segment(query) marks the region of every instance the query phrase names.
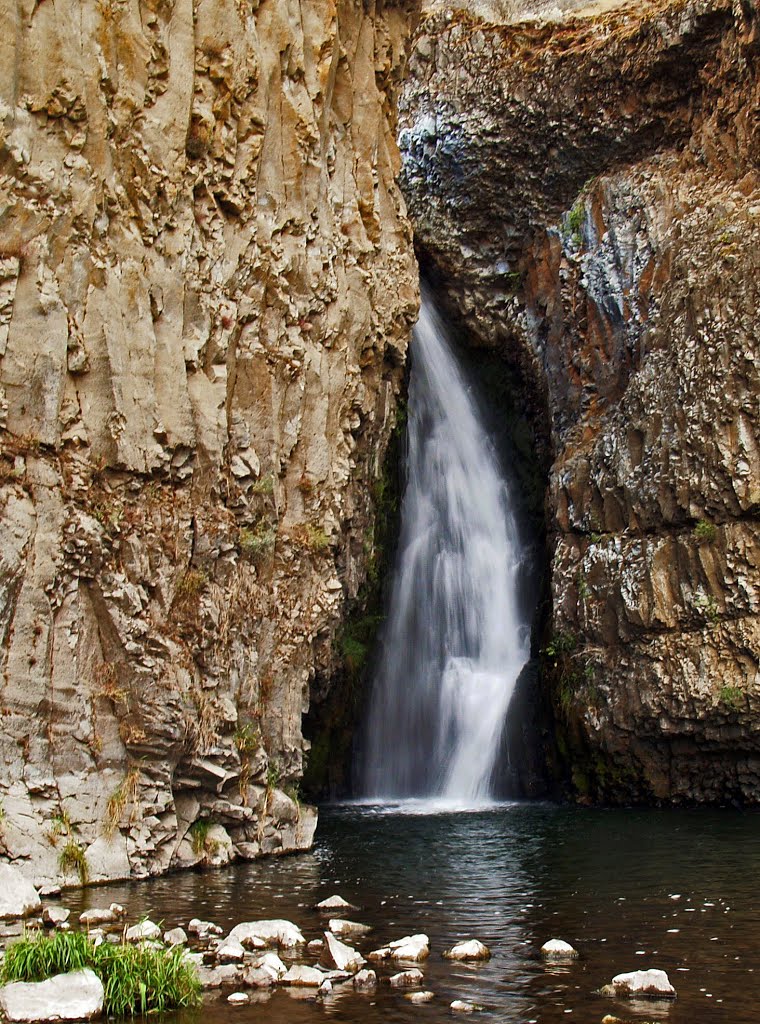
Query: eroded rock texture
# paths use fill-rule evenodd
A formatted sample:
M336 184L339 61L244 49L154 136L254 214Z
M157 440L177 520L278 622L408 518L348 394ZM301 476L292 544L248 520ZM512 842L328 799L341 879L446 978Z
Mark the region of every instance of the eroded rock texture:
M1 853L25 865L37 879L76 879L84 853L91 878L157 873L173 865L283 852L310 844L316 815L285 791L300 778L305 747L300 727L315 670L329 671L334 631L345 599L356 594L371 550L371 489L392 423L417 288L410 230L395 179L399 166L394 113L412 4L299 0L3 0L0 4L0 378L2 401L0 530L2 653L0 740Z
M518 370L537 428L539 452L551 463L548 498L553 611L544 646L564 754L578 794L603 800L760 801L759 601L758 310L760 271L759 85L760 27L756 6L743 0L689 0L631 5L554 24L489 25L462 12L435 14L421 23L401 120L406 192L423 253L447 284L450 301L479 343L499 348Z

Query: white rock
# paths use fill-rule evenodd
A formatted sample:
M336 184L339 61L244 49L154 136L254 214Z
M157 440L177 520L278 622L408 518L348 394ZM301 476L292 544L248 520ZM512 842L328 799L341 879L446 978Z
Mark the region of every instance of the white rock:
M333 990L333 986L331 980L326 977L319 987L319 992L323 994L330 994Z
M429 937L425 934L415 934L389 943L390 955L391 959L418 961L425 959L429 956Z
M568 943L559 939L551 939L544 944L541 948L541 953L544 957L561 959L568 958L574 958L578 956L578 952Z
M410 969L396 974L390 977L389 982L392 987L408 987L421 985L423 980L423 975L421 971L417 969Z
M74 972L55 976L42 982L24 983L13 983L0 988L0 1006L8 1022L65 1021L78 1021L94 1019L102 1013L104 994L103 985L95 973L88 968Z
M253 960L252 967L264 970L271 974L274 980L278 980L286 974L287 968L281 959L274 952L269 952Z
M314 987L319 988L324 980L324 974L316 968L304 965L297 964L290 967L286 974L282 977L282 984L301 987Z
M368 933L372 930L371 926L366 925L348 920L338 919L330 919L328 923L329 930L334 934L340 936L351 936L358 937Z
M377 986L377 975L375 971L366 969L363 969L354 976L353 983L355 988L371 988Z
M431 1001L434 997L434 993L431 991L424 990L418 992L408 993L404 994L404 998L414 1004L423 1004Z
M228 937L237 940L245 946L252 946L260 948L262 944L266 946L278 946L284 948L291 948L295 946L305 944L305 938L299 929L290 921L274 919L242 923L233 928Z
M242 944L238 940L228 937L219 947L216 951L216 955L218 960L223 963L232 962L239 962L243 960L245 956L245 950Z
M450 1005L450 1009L455 1012L468 1013L473 1013L483 1009L483 1007L477 1004L461 1000L454 1000Z
M70 915L70 910L59 906L46 906L43 910L42 917L45 924L51 926L59 926L67 921Z
M161 930L159 926L150 920L146 919L131 927L126 930L125 937L126 941L134 943L151 940L159 939L161 936Z
M490 958L491 954L489 948L483 943L476 939L470 939L456 944L451 948L443 953L444 958L458 961L477 960L486 960Z
M190 920L187 930L189 934L198 936L200 938L208 937L210 935L223 935L223 929L214 923L195 918Z
M123 917L125 913L124 907L119 904L113 903L107 908L91 908L81 913L79 917L80 924L90 927L116 922L119 918Z
M658 969L650 969L618 974L612 980L612 987L616 996L671 998L676 998L676 991L670 982L666 972Z
M358 909L340 896L336 894L320 902L316 906L317 909L324 910L349 909Z
M5 863L0 863L0 920L24 917L39 911L41 907L40 898L31 881L25 877L19 869L13 865Z
M328 956L337 969L341 971L357 971L367 962L356 950L342 942L330 932L324 932Z
M163 940L166 945L173 947L180 945L184 945L187 941L188 937L185 931L180 927L176 927L176 928L166 931L163 936Z
M227 1002L233 1005L243 1005L249 1003L249 996L243 992L232 992L227 998Z
M322 951L325 945L324 940L320 939L315 939L308 942L307 947L308 952L316 955Z
M203 989L210 989L219 988L226 984L238 985L240 975L238 966L231 964L226 964L214 968L198 967L197 974L201 985Z

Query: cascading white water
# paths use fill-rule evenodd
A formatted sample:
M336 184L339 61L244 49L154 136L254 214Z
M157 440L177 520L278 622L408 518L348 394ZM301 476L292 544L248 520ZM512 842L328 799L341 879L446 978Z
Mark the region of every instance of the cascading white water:
M373 685L365 740L364 795L371 798L439 797L457 804L471 805L490 800L492 780L508 708L518 675L529 657L529 628L519 612L518 587L521 553L508 487L446 335L445 327L427 295L414 333L409 398L407 481L402 507L400 541L389 612Z

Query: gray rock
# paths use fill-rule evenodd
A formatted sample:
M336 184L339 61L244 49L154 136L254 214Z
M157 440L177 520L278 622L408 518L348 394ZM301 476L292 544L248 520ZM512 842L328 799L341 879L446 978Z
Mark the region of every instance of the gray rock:
M354 976L353 983L355 988L374 988L377 984L377 975L375 971L370 969L363 969Z
M480 961L489 959L491 955L489 948L483 943L476 939L470 939L456 944L442 954L444 958L459 961Z
M299 945L304 945L306 941L300 930L292 923L285 920L274 919L251 922L244 922L233 928L229 935L229 939L235 939L243 945L258 948L265 946L275 946L285 948L292 948Z
M418 986L422 984L424 977L421 971L417 969L412 969L400 972L390 977L389 982L392 987L407 987Z
M329 930L335 935L342 937L359 937L368 933L372 930L371 926L348 920L338 919L330 919L328 923Z
M166 945L172 947L180 945L184 945L187 941L188 937L185 931L180 927L176 927L176 928L166 931L163 936L163 940Z
M133 943L159 939L161 936L161 930L159 926L150 920L144 920L126 930L125 937L126 941Z
M203 989L213 989L220 988L225 985L237 985L241 979L241 974L240 969L235 965L229 964L211 968L203 967L199 967L197 972L200 983Z
M286 974L282 977L282 983L289 986L306 987L314 987L319 988L325 979L324 973L313 967L297 964L290 967Z
M41 982L26 983L20 982L9 984L0 989L0 1008L9 1024L17 1022L72 1021L90 1020L100 1016L103 1008L104 990L101 981L91 969L84 970L58 975Z
M55 927L64 924L68 919L70 915L70 910L59 906L47 906L43 908L42 916L43 922L49 926Z
M414 1004L424 1004L434 999L434 995L433 991L424 990L417 992L405 993L404 998Z
M216 956L221 963L236 962L241 962L245 956L245 950L242 944L235 939L230 937L222 943L216 951Z
M450 1005L450 1009L455 1012L466 1013L468 1014L481 1011L485 1008L479 1004L477 1004L462 1000L454 1000Z
M669 980L667 973L658 969L649 969L619 974L614 977L611 984L603 987L601 993L616 997L640 998L642 997L676 999L676 992Z
M241 992L232 992L227 998L227 1002L232 1005L243 1005L249 1003L250 999L247 993Z
M323 900L316 905L316 909L323 910L354 910L359 909L337 894Z
M39 911L41 907L40 898L31 881L15 866L0 862L0 920L26 917Z
M541 948L541 955L548 959L572 959L578 957L578 952L568 943L563 940L557 939L551 939L544 944Z
M338 970L351 972L357 971L367 962L356 950L337 939L331 932L325 932L324 935L329 958Z

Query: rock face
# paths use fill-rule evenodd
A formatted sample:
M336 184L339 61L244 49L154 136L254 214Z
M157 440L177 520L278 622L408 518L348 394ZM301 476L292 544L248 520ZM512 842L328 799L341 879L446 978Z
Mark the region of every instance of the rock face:
M287 792L301 775L306 747L300 727L315 674L330 677L334 635L344 604L356 596L371 554L372 492L390 430L417 298L416 268L403 201L396 186L395 102L414 5L221 0L109 5L1 0L0 129L4 192L0 242L0 618L3 632L0 737L2 822L0 852L25 861L33 878L76 882L87 863L91 879L160 873L170 867L285 852L309 846L317 818Z
M543 633L543 677L549 683L564 776L580 798L614 801L713 802L760 800L759 542L760 466L758 438L758 297L760 238L757 6L742 0L655 0L546 24L492 25L460 12L432 15L420 24L401 112L405 188L423 259L440 280L452 310L478 344L497 350L512 368L534 428L536 457L546 465L552 613Z
M26 917L41 910L41 903L39 895L32 884L17 867L0 862L0 920Z
M9 1024L17 1022L72 1021L81 1021L99 1018L102 1012L104 997L104 989L100 980L92 970L84 969L66 974L57 975L44 981L28 983L19 982L0 987L0 1008Z

